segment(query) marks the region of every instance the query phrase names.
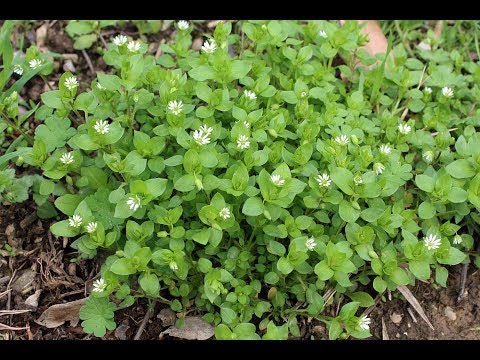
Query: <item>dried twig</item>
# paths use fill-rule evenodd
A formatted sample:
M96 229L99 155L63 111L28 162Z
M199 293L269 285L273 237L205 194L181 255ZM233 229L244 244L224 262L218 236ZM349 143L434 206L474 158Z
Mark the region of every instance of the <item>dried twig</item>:
M415 317L413 312L410 306L409 308L408 306L407 310L412 319L414 323L417 323L417 321L416 317Z
M25 310L0 310L0 316L7 315L11 315L20 314L32 311L28 309L23 309Z
M95 71L93 65L89 56L87 52L83 49L81 51L85 59L92 74L95 74Z
M423 309L418 301L407 287L403 285L396 287L422 318L429 326L432 330L436 330L435 329L427 317Z
M12 327L2 323L0 323L0 330L8 330L12 331L25 330L28 328L26 327L19 328L17 327Z
M149 306L147 311L144 317L136 334L133 340L140 340L140 338L144 330L149 319L153 316L154 312L154 304L151 306Z
M384 320L383 316L381 320L382 322L382 340L389 340L389 337Z
M469 263L464 263L462 269L461 278L461 282L460 287L459 294L457 298L457 302L458 302L465 297L465 288L468 270Z

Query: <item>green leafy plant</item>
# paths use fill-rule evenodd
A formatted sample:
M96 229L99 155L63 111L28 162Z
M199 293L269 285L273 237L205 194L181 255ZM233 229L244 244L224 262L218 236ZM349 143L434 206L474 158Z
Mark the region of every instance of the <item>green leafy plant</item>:
M478 110L468 113L478 94L477 64L455 58L408 57L402 43L392 47L395 61L371 57L359 47L366 42L356 21L347 21L343 27L329 21L236 21L219 23L200 51L191 50L192 24L178 22L175 41L162 45L163 55L157 59L147 54L147 43L117 35L103 55L110 72L98 73L89 90L77 95L78 80L69 72L60 76L57 90L42 93L43 105L36 110L36 117L44 122L36 129L33 147L24 147L24 162L42 170L56 207L65 216L50 227L53 234L74 239L72 245L83 258L93 258L100 252L108 254L91 296L79 314L85 331L100 336L114 328L113 310L131 305L140 296L167 304L177 313L185 313L194 307L202 312L204 319L214 324L216 339L281 339L299 335L298 316L311 316L326 324L330 339L368 337L370 320L362 310L375 304L371 294L395 290L398 285L412 285L419 279L446 286L447 266L465 262L478 230L480 199ZM336 316L325 315L324 308L341 298L343 305ZM332 60L339 55L346 61L336 66Z

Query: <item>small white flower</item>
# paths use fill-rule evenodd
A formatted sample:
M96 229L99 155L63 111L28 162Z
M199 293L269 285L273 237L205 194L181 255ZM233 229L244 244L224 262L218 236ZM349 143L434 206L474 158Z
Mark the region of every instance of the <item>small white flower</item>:
M24 70L23 69L20 65L16 64L18 65L14 65L14 67L13 72L21 76L22 75Z
M274 174L270 176L270 178L273 184L277 186L283 186L285 184L285 180L281 178L281 176L277 174Z
M94 124L94 128L97 132L98 133L104 135L102 134L107 134L109 131L109 125L107 121L105 120L99 120Z
M139 98L137 94L136 93L133 97L133 100L136 104L138 102Z
M92 233L96 231L97 227L97 222L91 222L86 226L86 230L88 233Z
M316 246L317 245L314 238L310 238L306 240L306 246L308 250L314 250L314 249Z
M206 53L213 53L217 48L217 46L213 39L211 42L205 41L201 49L202 50Z
M72 218L69 219L69 224L70 226L75 228L80 226L82 222L82 220L81 216L77 215L73 215Z
M31 60L30 60L29 64L30 68L35 69L41 66L43 62L43 60L41 59L33 59Z
M266 24L262 24L261 28L265 30L267 29L267 25Z
M238 139L237 140L237 147L239 147L241 149L246 149L250 147L250 143L249 138L245 135L240 135Z
M441 243L441 239L436 237L436 235L431 234L424 238L424 244L427 248L429 250L434 250L440 247Z
M211 142L210 136L213 131L213 128L209 127L206 125L202 125L199 129L194 131L193 136L193 137L197 144L201 145L205 145Z
M425 87L424 90L426 93L431 94L432 92L432 88L430 87Z
M317 175L316 180L318 182L319 186L324 187L329 187L331 183L331 181L329 175L325 173L321 174L323 175Z
M405 135L411 132L411 127L409 125L401 123L401 124L398 125L398 128L400 133Z
M307 92L305 91L304 90L301 94L302 99L303 98L307 96Z
M78 83L77 78L73 76L66 78L64 82L65 88L66 86L69 90L73 90L77 88L79 84Z
M257 97L255 93L255 92L249 90L245 90L244 93L245 96L251 100L255 100Z
M105 89L101 84L97 82L96 87L100 90L105 90Z
M127 43L128 40L126 36L124 35L119 34L113 39L113 43L118 46L122 46Z
M63 164L68 165L74 162L74 158L71 152L67 152L69 153L64 153L60 158L60 160Z
M173 100L169 102L167 107L169 111L171 111L173 114L178 116L183 110L183 104L181 100L177 101L178 100Z
M376 163L373 165L373 169L377 175L381 174L385 169L385 166L381 163Z
M250 123L249 122L245 120L243 123L246 128L249 128L250 127Z
M133 41L131 41L128 43L127 48L130 52L135 52L139 51L141 46L140 42L131 40Z
M219 216L225 220L229 219L231 216L231 214L229 208L225 207L224 208L223 207L219 213Z
M423 158L424 158L426 162L432 162L432 161L434 157L434 155L433 151L427 151L423 154Z
M208 135L209 135L213 132L213 128L209 127L206 125L202 125L199 129L204 133Z
M175 261L171 261L169 264L170 269L173 271L174 271L178 270L178 266L176 262Z
M335 139L335 140L339 145L343 146L349 143L349 139L346 135L342 134L341 136L337 136Z
M369 326L371 322L371 319L365 315L360 318L359 317L358 326L363 330L369 330Z
M379 150L382 154L387 155L391 153L391 148L388 144L386 145L387 144L382 144L379 149Z
M95 292L102 292L106 289L107 285L104 280L105 279L101 278L93 282L93 287L92 291Z
M453 244L460 244L464 241L463 240L461 236L457 234L453 239Z
M363 183L363 179L361 175L356 175L353 180L354 180L355 185L359 185Z
M442 88L442 95L448 98L452 97L454 94L454 92L452 88L446 86Z
M319 36L323 38L327 38L327 35L325 31L323 30L319 30Z
M177 22L177 25L180 30L187 30L189 28L189 24L188 22L184 20L181 20Z
M126 203L129 205L130 210L136 211L137 209L141 207L141 201L137 194L132 197L129 197Z

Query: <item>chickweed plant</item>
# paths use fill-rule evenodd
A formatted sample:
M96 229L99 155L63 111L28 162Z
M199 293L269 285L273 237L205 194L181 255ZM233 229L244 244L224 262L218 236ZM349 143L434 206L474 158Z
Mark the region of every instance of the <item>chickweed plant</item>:
M409 57L401 43L391 49L394 60L383 54L375 58L360 47L367 42L356 21L347 21L343 27L329 21L271 21L220 22L198 51L191 50L193 22L175 22L175 41L161 45L162 55L156 59L147 53L148 43L120 34L112 36L102 57L109 70L97 74L88 91L78 94L78 80L73 73L64 73L58 80L58 89L43 93L35 117L40 120L31 146L20 147L25 164L42 169L42 194L49 195L60 215L50 229L55 236L71 238L80 258L93 258L99 254L106 258L89 298L80 313L85 332L100 336L115 328L114 311L132 305L139 296L165 304L178 314L177 326L182 326L184 315L193 310L215 325L216 339L282 339L299 335L299 316L313 317L326 325L330 339L369 338L372 319L362 313L375 302L372 298L403 285L414 285L417 279L446 287L449 266L468 261L467 254L475 255L473 235L479 234L480 184L480 142L478 109L480 66L456 51L421 51L417 58ZM337 313L323 310L340 300L342 305Z

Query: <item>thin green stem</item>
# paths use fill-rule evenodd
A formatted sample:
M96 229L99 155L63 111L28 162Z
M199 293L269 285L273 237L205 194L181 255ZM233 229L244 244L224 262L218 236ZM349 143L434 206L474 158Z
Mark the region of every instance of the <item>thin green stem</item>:
M21 133L30 145L33 145L33 138L29 135L22 129L9 119L8 118L4 113L5 112L2 112L3 120L10 126Z

